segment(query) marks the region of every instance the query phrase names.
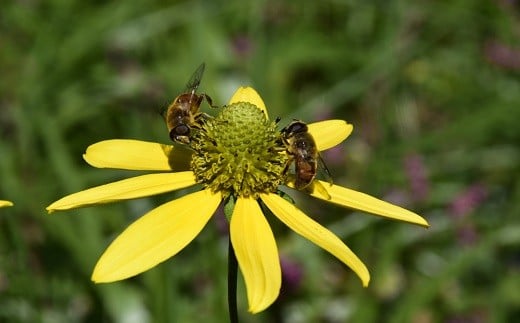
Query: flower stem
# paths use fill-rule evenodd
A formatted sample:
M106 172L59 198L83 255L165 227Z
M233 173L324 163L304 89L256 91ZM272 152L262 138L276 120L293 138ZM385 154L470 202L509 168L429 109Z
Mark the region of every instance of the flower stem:
M238 316L236 295L237 287L237 269L238 265L234 250L231 242L231 238L229 238L228 251L228 304L230 320L231 323L238 323Z

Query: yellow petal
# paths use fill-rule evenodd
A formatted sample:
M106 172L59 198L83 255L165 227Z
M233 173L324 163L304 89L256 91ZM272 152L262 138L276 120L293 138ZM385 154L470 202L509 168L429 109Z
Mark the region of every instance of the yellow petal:
M281 270L277 247L272 231L261 210L256 200L251 198L238 198L231 219L230 228L231 240L237 259L239 266L244 277L249 305L249 312L256 313L262 311L273 303L278 296L281 285Z
M265 114L268 119L268 115L266 107L262 99L258 93L253 88L249 87L240 87L233 95L229 102L231 104L241 102L248 102L255 105L262 110Z
M190 171L175 173L163 173L143 175L87 189L67 196L53 203L47 207L47 211L51 212L59 210L64 210L81 207L94 204L106 203L120 200L137 198L154 195L187 187L195 184L195 178L192 171Z
M327 182L320 181L326 189L330 197L328 198L317 190L314 190L311 194L312 196L343 206L359 210L373 214L389 218L423 226L428 227L429 225L427 221L419 215L401 207L392 204L378 199L367 194L350 189L335 185L330 186Z
M135 140L114 139L98 142L88 147L86 153L82 156L90 165L100 168L111 168L133 170L150 170L163 171L172 170L169 157L173 150L173 146L150 142Z
M316 143L316 145L319 151L326 150L333 147L337 145L343 141L352 133L353 129L353 125L348 123L343 120L326 120L320 122L312 123L308 124L308 131L313 137Z
M361 260L333 233L310 218L292 204L276 194L262 194L261 199L274 214L285 224L294 231L327 251L344 263L354 271L362 281L363 286L367 287L370 277L368 270Z
M11 206L14 204L10 201L4 200L0 200L0 207L6 207Z
M207 190L203 190L164 204L149 212L130 225L127 229L116 238L101 257L96 265L91 279L96 282L112 282L134 276L151 268L173 256L181 250L197 236L206 224L218 206L221 200L220 194L214 194Z

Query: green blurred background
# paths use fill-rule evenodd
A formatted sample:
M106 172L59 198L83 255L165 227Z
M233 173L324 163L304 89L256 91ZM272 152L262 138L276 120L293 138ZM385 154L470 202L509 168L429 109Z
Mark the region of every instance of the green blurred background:
M339 235L365 262L373 275L370 286L365 289L351 271L328 254L270 218L283 259L285 284L278 302L262 314L247 314L246 294L239 276L239 310L242 322L512 322L520 319L520 144L520 0L391 1L175 1L113 1L19 0L0 3L0 198L14 201L15 207L0 209L0 322L227 322L226 282L227 240L217 216L184 251L156 268L124 282L96 286L89 280L94 264L111 240L136 218L179 193L47 215L44 207L63 196L89 187L132 176L138 173L91 168L81 158L87 146L104 139L127 138L170 143L161 112L182 89L197 66L206 61L206 70L200 90L210 94L216 104L224 104L239 85L253 85L263 97L272 116L282 116L282 125L297 117L307 122L333 118L344 119L354 124L354 134L339 147L323 153L335 182L412 209L429 220L430 230L332 206L294 194L301 208Z

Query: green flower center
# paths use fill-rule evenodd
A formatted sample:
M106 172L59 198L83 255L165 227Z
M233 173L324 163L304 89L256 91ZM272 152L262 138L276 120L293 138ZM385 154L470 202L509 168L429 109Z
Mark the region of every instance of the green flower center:
M287 160L287 156L274 122L268 120L260 109L254 105L246 102L240 102L225 106L217 117L206 119L200 130L193 135L191 145L194 150L191 162L191 166L197 181L215 192L220 192L226 197L230 195L258 198L258 194L263 193L275 192L283 180L283 173Z

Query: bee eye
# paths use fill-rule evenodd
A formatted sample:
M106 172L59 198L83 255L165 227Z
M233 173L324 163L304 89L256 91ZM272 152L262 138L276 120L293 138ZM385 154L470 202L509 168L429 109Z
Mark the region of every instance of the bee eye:
M296 121L294 122L288 126L287 131L287 133L300 133L307 132L307 125L302 122Z
M190 129L187 125L181 124L179 125L178 125L170 131L170 138L174 140L178 136L185 136L189 135L190 131Z

